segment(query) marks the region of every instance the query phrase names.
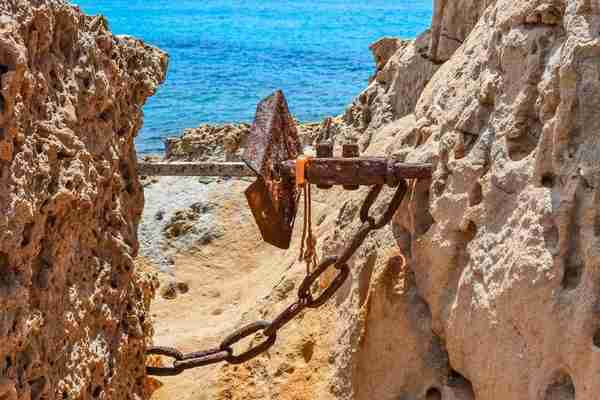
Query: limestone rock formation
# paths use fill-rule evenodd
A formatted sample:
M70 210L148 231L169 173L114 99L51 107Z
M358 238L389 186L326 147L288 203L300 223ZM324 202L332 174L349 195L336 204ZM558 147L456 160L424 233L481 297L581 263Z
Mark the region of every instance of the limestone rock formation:
M428 54L428 57L435 62L442 62L447 61L462 44L478 21L486 8L495 2L495 0L433 0L434 6L434 10L431 28L431 36Z
M165 142L165 158L172 161L202 161L219 159L226 160L233 160L239 157L239 151L241 143L248 134L250 130L250 124L240 124L210 125L203 125L197 128L186 129L180 137L176 137L168 138Z
M476 399L595 399L600 391L600 359L594 337L600 325L595 305L599 300L596 254L599 244L597 234L598 162L600 151L593 115L598 114L600 87L598 83L600 43L597 39L597 6L582 1L500 1L488 8L464 44L436 75L420 99L416 114L423 148L433 147L437 168L430 192L430 212L434 223L423 234L412 233L413 263L418 285L431 310L434 330L445 341L451 366L471 382Z
M181 136L166 138L165 143L165 159L169 161L239 161L243 150L244 142L250 132L251 125L244 123L234 124L215 125L205 124L195 128L185 129ZM339 119L328 118L322 123L301 122L296 121L298 128L298 134L303 144L311 147L316 141L338 135L343 125Z
M142 123L142 106L164 78L168 60L164 53L130 37L111 35L104 17L87 17L63 0L3 0L0 4L0 378L0 400L73 399L140 399L148 397L144 387L144 344L152 328L146 312L154 289L153 280L134 270L133 259L138 251L137 226L143 205L143 192L135 171L136 158L133 140Z
M465 39L461 46L438 45L450 54L423 90L410 99L417 105L413 113L371 131L367 154L389 153L406 161L435 163L434 179L412 184L410 193L388 229L373 235L352 260L352 277L329 304L319 311L308 311L279 336L277 347L246 365L222 367L219 399L275 398L279 399L574 400L596 400L600 391L600 271L597 258L599 253L600 145L596 115L600 112L600 4L583 0L498 0L493 3L466 1L447 2L442 32ZM358 227L356 216L365 191L330 193L324 213L317 216L320 255L333 255ZM293 299L295 291L293 282L282 297L279 289L244 318L269 318ZM295 283L303 273L296 263L285 275ZM477 16L470 33L456 23Z
M428 30L413 41L409 41L387 38L382 39L371 46L377 69L367 89L362 92L345 111L343 121L350 126L355 140L359 141L363 150L368 146L375 131L387 124L414 112L418 97L439 66L427 58L430 34Z
M374 132L386 124L410 114L414 113L417 100L427 84L442 63L448 60L466 39L484 11L494 1L490 0L435 0L431 29L421 34L414 40L402 40L394 38L383 38L373 44L370 48L373 54L376 66L376 70L367 89L358 96L346 110L344 120L360 138L353 138L361 143L363 150L367 147Z

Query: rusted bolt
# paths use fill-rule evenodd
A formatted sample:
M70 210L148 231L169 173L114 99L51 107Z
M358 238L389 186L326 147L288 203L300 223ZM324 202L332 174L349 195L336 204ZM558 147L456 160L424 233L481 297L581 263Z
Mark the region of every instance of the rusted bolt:
M333 144L330 142L322 142L316 145L316 153L318 158L328 158L333 157ZM329 189L333 187L333 185L318 185L316 186L320 189Z
M359 157L359 148L357 144L347 143L342 146L342 157L347 158L352 158ZM356 185L345 185L342 187L346 190L358 190L360 186Z

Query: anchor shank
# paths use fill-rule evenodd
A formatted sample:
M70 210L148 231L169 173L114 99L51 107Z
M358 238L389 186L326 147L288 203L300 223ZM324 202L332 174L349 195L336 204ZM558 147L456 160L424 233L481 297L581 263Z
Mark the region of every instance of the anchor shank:
M432 174L432 164L403 163L383 157L358 157L356 158L317 158L311 159L306 171L307 180L312 184L323 185L376 185L397 182L401 179L423 179L430 178ZM282 175L292 178L295 172L295 160L283 162L281 169Z
M310 183L320 185L375 185L396 182L400 179L418 179L431 178L432 168L431 164L402 163L383 157L359 157L357 158L312 158L306 172L306 177ZM180 176L233 177L252 177L256 174L243 162L165 162L153 163L139 162L137 168L139 175L148 176ZM296 160L289 160L280 164L280 172L284 177L294 180Z

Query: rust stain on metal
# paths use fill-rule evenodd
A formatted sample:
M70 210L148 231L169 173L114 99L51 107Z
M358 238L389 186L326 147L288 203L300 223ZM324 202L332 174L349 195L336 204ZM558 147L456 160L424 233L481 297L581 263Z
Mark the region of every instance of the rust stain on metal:
M288 105L282 92L278 91L259 103L253 125L245 145L245 150L242 158L245 163L261 177L247 189L246 194L247 199L263 238L266 242L283 249L289 248L295 216L297 211L297 189L292 180L280 178L280 166L284 161L296 159L301 153L301 145L299 140L295 123L289 112Z
M245 192L246 198L262 237L264 241L279 248L285 249L289 248L296 209L295 199L290 203L278 203L282 200L285 201L281 195L280 191L282 183L278 184L274 183L270 185L260 176L256 181L247 188ZM295 189L293 187L284 189L286 191L291 192Z
M359 146L354 143L347 143L342 145L342 157L347 158L359 158ZM352 191L354 190L358 190L360 186L355 184L351 185L345 184L347 185L343 185L343 189ZM369 168L369 163L366 163L366 167Z
M319 185L364 185L369 186L374 185L396 183L401 179L427 179L432 177L432 165L427 163L420 164L412 163L401 163L394 160L382 157L362 157L358 158L316 158L311 160L311 164L307 170L307 180L311 183ZM295 161L291 160L282 164L281 169L282 176L293 177L295 170Z
M244 162L258 174L266 178L280 162L296 158L302 153L295 123L289 112L286 100L282 91L277 91L258 104L255 119L245 145L245 150L242 158Z
M318 158L326 158L333 157L334 150L333 147L333 143L329 141L327 142L318 143L316 147L316 154ZM318 185L316 186L320 189L329 189L333 187L332 185ZM331 120L329 118L328 120L328 124L331 124Z

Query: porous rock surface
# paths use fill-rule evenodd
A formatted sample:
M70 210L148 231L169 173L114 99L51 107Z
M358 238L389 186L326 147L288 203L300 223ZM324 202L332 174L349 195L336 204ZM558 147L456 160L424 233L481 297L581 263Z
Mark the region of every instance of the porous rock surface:
M233 160L239 157L240 144L250 131L250 125L241 123L243 124L203 125L197 128L185 129L180 137L174 137L166 139L165 144L165 158L172 161L201 161L221 159L228 160Z
M484 2L456 1L451 7L461 4L465 10L481 10L473 29L415 98L415 111L373 131L366 154L392 154L404 161L434 163L433 179L414 183L392 225L371 236L351 261L352 276L334 299L318 311L308 311L278 334L278 344L267 353L245 365L223 367L220 372L218 399L293 399L596 400L600 391L600 283L599 255L600 143L598 139L600 103L600 3L586 0L496 0L484 10L479 8ZM358 228L357 215L365 190L355 192L331 192L323 202L328 204L318 219L319 255L333 255ZM303 266L294 265L285 275L293 282L283 294L280 287L244 316L245 320L269 319L293 300ZM333 273L323 276L322 286L331 281Z
M146 399L144 359L145 342L152 329L146 313L154 288L153 280L135 271L133 261L138 249L136 229L143 205L143 193L135 171L136 161L133 139L142 124L142 106L164 78L167 65L165 54L132 38L112 36L104 18L86 16L63 0L3 0L0 4L0 394L1 400L74 399Z
M195 128L185 129L181 135L176 137L170 137L165 140L165 160L170 161L240 161L246 139L250 131L251 125L245 123L216 125L205 124ZM339 118L328 118L321 123L314 123L308 122L300 123L296 121L298 129L298 135L303 144L310 146L320 140L326 140L338 134L343 125Z
M413 113L419 95L438 68L437 63L433 62L427 57L430 41L430 32L426 31L414 40L404 40L389 38L384 38L373 44L370 48L373 54L376 65L376 71L370 82L369 86L348 106L343 116L343 122L350 127L352 134L348 135L360 144L363 151L367 148L374 133L386 124Z
M442 62L447 61L462 44L478 21L485 9L495 2L495 0L433 0L433 14L431 28L431 37L427 55L434 62Z

